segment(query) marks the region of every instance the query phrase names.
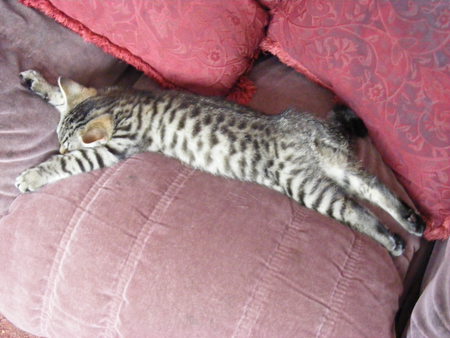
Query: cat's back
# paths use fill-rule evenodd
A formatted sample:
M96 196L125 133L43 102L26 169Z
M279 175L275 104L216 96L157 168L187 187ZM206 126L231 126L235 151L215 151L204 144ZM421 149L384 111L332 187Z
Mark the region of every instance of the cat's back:
M128 90L122 91L113 89L103 94L114 99L125 110L132 108L133 116L144 115L150 119L153 125L149 130L154 134L157 129L162 141L177 143L172 140L180 136L190 141L200 138L204 139L206 144L214 146L217 142L233 144L240 144L242 149L246 148L245 144L260 142L264 144L283 141L298 148L308 148L313 139L329 134L326 123L309 114L297 110L289 109L276 115L267 115L245 106L216 97L206 97L186 92L171 90L162 90L144 91ZM142 128L147 127L142 123ZM262 151L268 147L261 148Z

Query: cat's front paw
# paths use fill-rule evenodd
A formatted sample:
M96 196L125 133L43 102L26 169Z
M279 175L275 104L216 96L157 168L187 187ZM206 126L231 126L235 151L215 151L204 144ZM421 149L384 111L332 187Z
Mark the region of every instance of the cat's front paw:
M20 81L22 85L43 98L44 100L48 101L48 83L40 73L34 70L28 70L20 73L19 75Z
M41 170L37 168L32 168L27 170L26 170L19 175L16 179L15 184L18 189L23 193L28 192L32 192L37 190L48 183L45 177L41 174Z
M28 70L21 72L19 75L20 81L23 86L31 90L32 90L36 83L38 83L43 80L43 79L42 75L38 72L34 70Z

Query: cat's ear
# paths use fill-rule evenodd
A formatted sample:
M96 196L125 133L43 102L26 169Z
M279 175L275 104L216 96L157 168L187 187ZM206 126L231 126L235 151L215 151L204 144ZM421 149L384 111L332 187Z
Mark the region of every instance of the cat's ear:
M81 102L88 98L96 95L97 93L96 89L92 88L85 87L72 80L66 78L58 77L58 85L60 89L64 99L65 108L67 108L62 110L67 112Z
M113 131L114 126L112 116L109 114L104 114L94 119L89 122L81 133L82 142L86 145L92 145L101 143L105 143L111 139Z

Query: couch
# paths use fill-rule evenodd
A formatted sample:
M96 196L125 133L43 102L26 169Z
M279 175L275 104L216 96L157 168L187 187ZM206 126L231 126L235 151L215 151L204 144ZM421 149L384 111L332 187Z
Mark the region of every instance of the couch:
M111 168L76 176L48 186L32 194L19 195L12 182L21 171L45 159L59 149L54 131L59 117L52 108L20 86L17 74L32 67L54 81L60 74L91 86L119 85L148 90L160 86L189 90L206 95L222 95L271 115L292 107L325 117L336 101L336 95L354 107L370 128L370 138L359 140L354 148L363 165L409 203L416 206L428 219L428 238L446 238L448 222L448 125L429 129L429 123L448 122L448 117L434 114L436 107L445 108L437 85L434 94L418 92L415 101L404 102L413 79L395 87L381 58L372 78L369 70L357 67L371 65L367 58L347 59L359 49L352 41L334 39L330 21L345 10L336 0L317 5L305 0L300 11L291 1L193 1L168 4L163 1L112 1L104 8L95 0L77 6L76 2L23 0L28 7L17 1L0 2L0 163L2 175L0 183L0 313L13 325L31 335L47 337L322 337L444 337L450 332L448 242L437 242L429 259L433 244L405 233L387 214L375 208L371 209L392 230L402 235L408 244L404 255L394 258L373 241L332 220L300 206L283 195L260 186L208 175L156 153L139 154ZM353 32L361 40L365 30L359 32L356 23L366 27L371 10L397 9L399 3L379 0L372 3L352 2ZM290 40L301 26L306 33L301 39L325 42L301 45L319 48L313 53L306 47L300 54ZM391 65L385 62L393 74L406 56L404 45ZM427 75L432 71L444 87L449 79L427 63ZM443 7L428 8L428 13L446 12L445 2L436 2ZM415 104L425 109L426 115L414 116ZM415 135L413 126L428 137L424 140ZM408 118L401 114L405 105L412 111ZM396 117L390 107L397 103L400 108ZM413 3L417 19L421 2ZM189 27L180 22L188 12ZM443 18L439 31L449 30ZM436 50L443 37L436 33ZM208 27L196 30L195 21ZM376 39L371 28L368 41ZM421 166L424 155L429 167ZM371 106L364 100L377 99ZM397 20L406 8L399 8ZM148 39L148 46L136 43ZM385 75L384 87L377 87ZM42 12L71 29L63 27ZM386 95L388 87L396 94ZM319 21L328 28L317 28ZM423 189L429 183L434 190ZM15 332L9 325L5 332ZM335 77L327 78L326 70ZM344 75L344 63L349 73Z

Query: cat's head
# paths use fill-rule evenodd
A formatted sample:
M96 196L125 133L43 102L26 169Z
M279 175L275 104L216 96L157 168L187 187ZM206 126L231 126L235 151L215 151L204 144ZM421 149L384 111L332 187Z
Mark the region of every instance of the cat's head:
M64 106L60 108L61 116L57 129L57 133L60 144L60 152L63 153L82 148L93 147L107 143L111 139L114 126L113 116L98 103L106 98L98 95L97 89L85 87L72 80L63 78L58 78L58 84L63 96Z

